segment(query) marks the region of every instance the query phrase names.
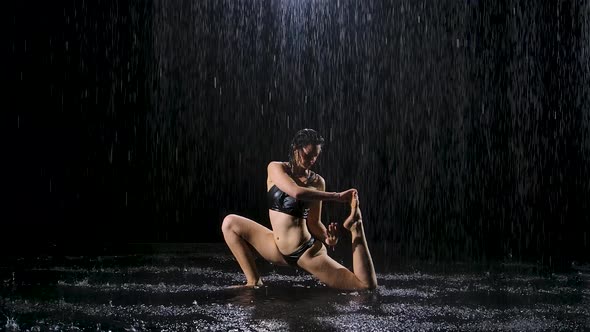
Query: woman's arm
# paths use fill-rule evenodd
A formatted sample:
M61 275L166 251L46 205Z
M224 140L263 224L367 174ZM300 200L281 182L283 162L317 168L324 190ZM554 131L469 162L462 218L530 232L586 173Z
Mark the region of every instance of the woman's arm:
M313 237L329 246L333 247L337 244L338 240L337 233L337 223L330 223L327 229L321 221L322 202L319 201L311 203L311 204L307 219L307 223L308 229L313 236ZM320 176L318 176L317 190L321 191L325 191L325 183L324 179Z
M302 187L296 184L294 180L286 173L283 164L280 162L270 162L267 168L268 174L277 187L288 195L298 200L309 201L323 201L321 200L344 202L349 202L355 189L350 189L343 192L326 192L311 188Z
M327 236L327 230L321 221L322 201L315 201L310 204L307 219L307 223L308 229L314 238L321 241L325 243ZM325 192L325 183L324 179L320 176L318 176L317 190L321 192Z

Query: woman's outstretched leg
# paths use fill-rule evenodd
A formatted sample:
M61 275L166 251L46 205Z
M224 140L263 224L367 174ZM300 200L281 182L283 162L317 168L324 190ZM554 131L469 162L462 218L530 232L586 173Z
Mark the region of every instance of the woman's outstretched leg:
M272 231L250 219L236 215L229 215L224 218L222 225L222 231L226 242L245 275L247 281L246 286L258 286L262 285L262 280L258 272L254 259L254 254L252 248L258 252L264 259L275 264L282 265L286 264L274 241Z
M351 202L351 213L344 223L343 226L351 232L352 242L353 266L353 272L363 283L369 286L369 288L375 288L377 285L377 281L373 263L366 240L359 203L358 194L355 193Z

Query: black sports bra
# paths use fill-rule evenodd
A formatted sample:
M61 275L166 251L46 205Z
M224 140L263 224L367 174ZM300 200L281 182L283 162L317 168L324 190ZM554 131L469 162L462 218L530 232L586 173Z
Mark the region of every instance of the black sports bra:
M300 200L297 200L284 192L275 185L273 185L267 193L267 198L269 209L276 211L282 212L293 216L298 218L307 219L309 208L305 202ZM311 170L306 183L310 183L311 180L315 174Z

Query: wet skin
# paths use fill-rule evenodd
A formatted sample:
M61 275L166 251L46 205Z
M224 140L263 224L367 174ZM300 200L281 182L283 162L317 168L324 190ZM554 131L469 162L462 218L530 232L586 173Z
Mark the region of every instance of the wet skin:
M266 260L276 265L288 265L282 255L292 253L313 236L317 241L298 260L297 265L313 275L328 286L341 289L359 290L376 288L377 282L373 265L362 225L358 220L354 220L355 216L360 216L357 191L352 189L337 193L325 192L325 180L319 175L310 178L310 169L315 163L321 152L321 145L309 145L293 151L294 164L291 170L285 162L272 162L268 165L267 190L275 185L289 196L306 202L309 207L308 219L302 219L280 212L269 210L272 231L253 221L237 215L230 215L225 218L222 227L225 240L246 276L246 286L262 286L262 280L254 262L254 254L250 248L252 248ZM324 243L329 246L337 245L338 240L336 223L330 223L327 228L320 219L323 200L349 203L353 220L348 222L345 228L351 231L353 247L353 273L349 270L328 256Z

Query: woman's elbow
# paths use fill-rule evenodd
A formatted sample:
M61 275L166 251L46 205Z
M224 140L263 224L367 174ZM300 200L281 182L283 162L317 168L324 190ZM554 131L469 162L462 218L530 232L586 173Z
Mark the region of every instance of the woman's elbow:
M289 195L297 200L301 200L305 199L305 192L302 190L295 189L297 190L292 190L294 191L290 194Z

